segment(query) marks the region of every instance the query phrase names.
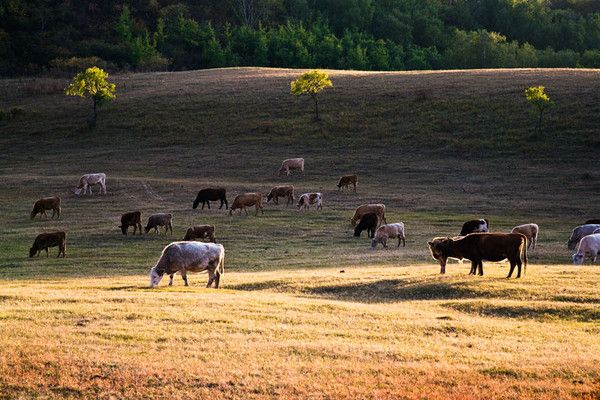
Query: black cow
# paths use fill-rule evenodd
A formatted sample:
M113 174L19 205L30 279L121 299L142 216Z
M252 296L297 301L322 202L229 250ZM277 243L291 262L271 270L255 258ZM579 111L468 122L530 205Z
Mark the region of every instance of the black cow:
M375 213L369 213L362 216L362 217L356 227L355 226L354 236L359 238L363 230L367 230L368 238L374 238L375 232L379 224L379 216Z
M477 219L475 220L471 220L464 223L460 232L460 236L464 236L472 233L485 232L489 232L489 220L485 219Z
M207 188L199 191L196 198L193 203L193 209L196 209L201 202L202 204L201 209L204 209L205 203L210 210L210 201L215 201L220 200L221 202L219 209L221 209L224 204L227 210L228 208L228 203L226 197L226 190L223 188Z
M122 214L121 219L121 224L119 227L122 231L123 235L127 235L128 230L129 226L133 226L134 230L133 234L135 235L136 232L139 228L139 234L142 235L141 214L140 210L139 211L131 212Z

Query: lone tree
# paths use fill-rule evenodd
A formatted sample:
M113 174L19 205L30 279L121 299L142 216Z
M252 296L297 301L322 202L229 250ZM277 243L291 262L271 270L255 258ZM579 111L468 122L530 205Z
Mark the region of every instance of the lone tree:
M299 78L291 82L291 93L295 95L309 95L313 100L315 104L315 120L320 120L319 109L319 101L318 94L324 89L333 85L327 73L316 70L302 74Z
M530 87L525 90L525 96L527 100L534 108L534 113L538 115L537 130L538 135L541 135L542 125L544 113L555 105L555 104L545 92L545 86L537 86L535 87Z
M73 78L73 82L65 89L65 94L71 96L88 97L92 99L93 103L93 111L88 121L89 128L92 129L96 126L97 108L104 103L115 99L115 84L107 82L108 73L97 67L90 67L83 72L79 73Z

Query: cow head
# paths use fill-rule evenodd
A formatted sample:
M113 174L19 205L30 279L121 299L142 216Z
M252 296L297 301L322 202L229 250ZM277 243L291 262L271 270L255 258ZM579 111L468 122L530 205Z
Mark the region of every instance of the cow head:
M119 227L121 230L123 234L123 235L127 235L127 230L128 226L126 225L120 225Z
M274 198L273 191L271 191L267 196L267 203L272 199Z
M297 208L300 209L305 203L305 196L302 196L302 198L301 196L297 205Z
M440 273L444 274L447 261L448 257L448 249L449 245L452 241L452 239L448 237L449 238L436 238L428 242L429 247L432 257L440 263L441 268Z
M33 247L31 247L29 251L29 256L30 258L34 256L36 252L36 249Z
M79 196L81 194L82 190L82 188L77 188L72 190L75 195Z
M387 244L387 239L388 239L387 235L380 235L378 238L376 235L376 237L372 239L371 244L372 249L375 249L378 243L381 243L385 248Z
M567 246L569 250L573 250L575 249L578 242L579 241L575 240L569 239L567 243Z
M31 219L34 219L37 213L37 211L35 207L34 208L31 213L30 215Z
M156 266L150 269L150 287L153 288L153 287L158 285L162 279L164 275L165 271L163 270L159 270Z
M584 255L582 254L577 253L572 255L572 260L574 265L582 265L584 260Z

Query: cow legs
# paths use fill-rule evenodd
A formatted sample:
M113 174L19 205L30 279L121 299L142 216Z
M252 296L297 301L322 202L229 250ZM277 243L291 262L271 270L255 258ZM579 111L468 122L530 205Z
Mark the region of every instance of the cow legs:
M509 272L507 276L507 279L511 277L513 272L516 265L516 264L512 259L510 262L510 268ZM517 275L520 275L520 266L519 269L519 274Z
M182 277L183 281L184 279L185 286L189 286L187 278L186 270L182 268L181 270L180 268L180 273Z
M472 261L471 264L471 268L469 273L470 275L474 275L476 274L477 266L478 265L477 261Z
M211 287L213 282L214 282L216 278L215 271L211 270L208 270L209 277L208 282L206 287L209 288Z
M168 285L168 286L172 286L173 285L174 275L175 274L171 274L169 275L170 279Z
M210 201L207 201L207 206L209 210L210 208Z
M478 274L479 276L483 276L483 262L481 259L478 264L478 270L479 270Z
M169 224L168 227L170 230L171 236L173 234L172 225L173 224Z
M47 257L48 258L49 257L48 252L48 247L45 248L45 249Z

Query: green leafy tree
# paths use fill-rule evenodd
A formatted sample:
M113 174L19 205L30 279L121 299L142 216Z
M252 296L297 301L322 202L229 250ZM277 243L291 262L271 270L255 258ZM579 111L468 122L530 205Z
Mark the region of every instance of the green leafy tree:
M79 73L73 78L73 82L65 89L65 94L71 96L78 96L83 98L87 97L92 99L93 105L93 111L88 121L88 126L92 129L96 126L97 108L105 103L115 99L115 84L107 82L108 73L97 67L86 68L84 72Z
M317 70L313 70L313 71L302 74L299 78L291 82L291 93L298 96L303 95L308 95L313 99L315 106L315 120L320 120L319 109L319 101L318 94L324 89L333 85L327 73Z
M534 109L535 115L536 113L538 118L537 125L537 131L538 135L541 135L542 124L543 120L544 113L555 105L555 104L545 92L545 86L537 86L535 87L530 87L525 90L525 96L527 100L532 106Z

